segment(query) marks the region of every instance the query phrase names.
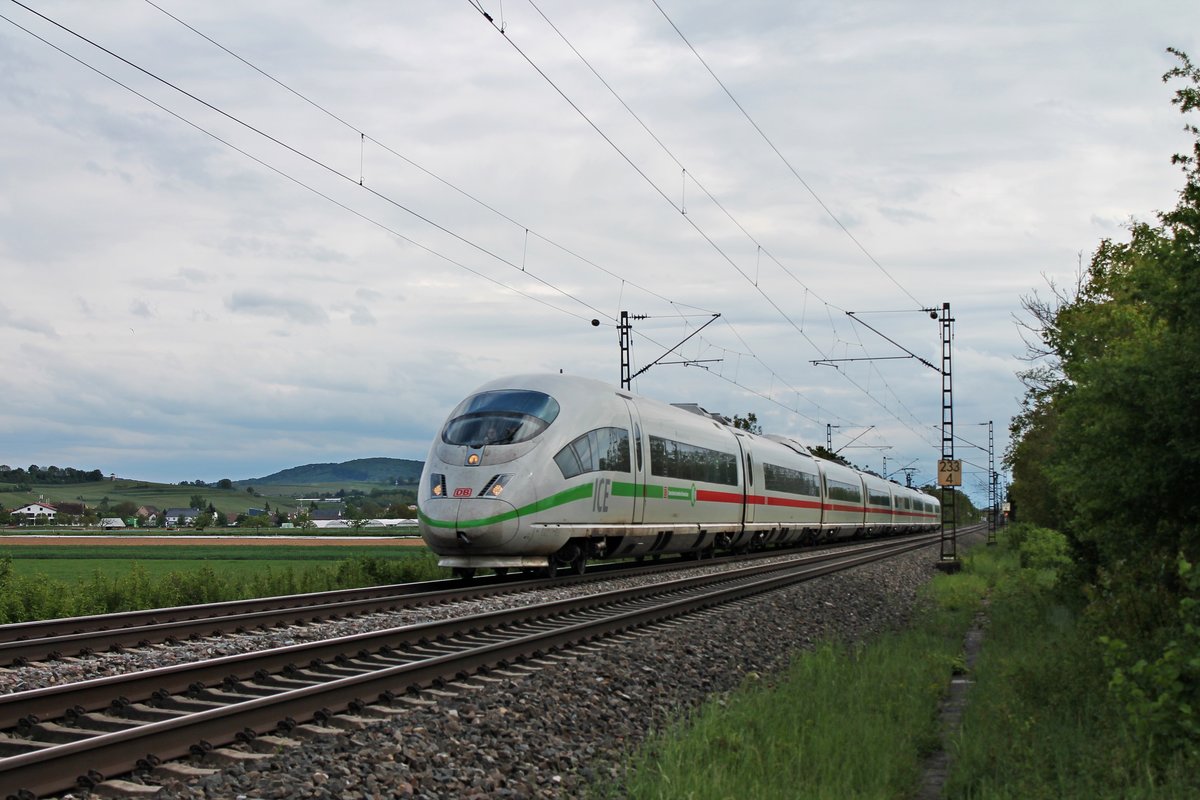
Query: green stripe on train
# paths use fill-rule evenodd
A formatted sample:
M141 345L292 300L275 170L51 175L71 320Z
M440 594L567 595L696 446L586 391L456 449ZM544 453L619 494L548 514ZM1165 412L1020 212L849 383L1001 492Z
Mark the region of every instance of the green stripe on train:
M589 499L593 497L595 482L589 481L555 494L531 504L517 509L477 520L458 521L436 520L419 511L419 518L427 525L437 528L471 528L495 524L536 513L579 500ZM612 497L647 497L658 498L663 497L665 491L667 496L662 499L682 500L686 501L693 500L694 490L689 487L669 487L661 485L639 484L613 480L610 490Z
M589 482L560 492L526 506L496 515L475 520L459 521L437 520L430 518L422 512L419 513L420 519L431 527L442 528L471 528L495 524L536 513L574 501L591 498L593 493L593 484Z

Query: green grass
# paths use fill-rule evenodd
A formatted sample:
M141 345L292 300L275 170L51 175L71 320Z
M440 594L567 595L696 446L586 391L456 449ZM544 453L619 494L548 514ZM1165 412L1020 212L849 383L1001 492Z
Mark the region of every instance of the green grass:
M108 547L0 547L0 624L33 620L359 587L448 577L448 572L436 567L436 558L424 547L314 547L207 545L202 546Z
M959 660L963 637L987 584L981 577L961 575L932 586L928 612L922 624L910 632L887 635L867 646L826 642L798 659L778 682L750 681L734 694L704 707L691 722L654 739L634 758L625 786L600 789L600 795L636 798L687 798L697 800L736 798L791 798L906 797L918 786L922 760L938 745L936 707Z
M262 487L262 496L253 495L240 488L224 489L207 486L160 484L124 479L72 484L33 484L29 491L19 492L12 483L0 489L0 506L10 509L41 500L53 504L64 502L81 502L92 508L97 507L107 497L110 507L126 500L142 505L156 505L161 512L173 507L188 508L192 495L201 495L217 509L233 517L251 507L262 508L266 502L274 509L294 510L298 508L294 495L282 489L296 488L300 491L308 491L304 496L313 496L321 487Z
M184 573L198 570L206 566L219 568L223 574L250 576L268 566L276 570L292 569L298 571L315 565L330 564L345 560L380 558L426 558L427 551L424 547L375 545L356 546L220 545L75 546L7 545L0 543L0 558L7 556L12 559L12 575L31 578L40 575L50 579L71 582L85 580L97 572L115 579L129 572L135 562L148 575L158 577L173 572Z
M368 496L375 492L374 500L383 506L396 502L415 502L412 485L393 486L377 483L348 481L335 484L266 484L253 486L254 494L247 492L245 487L222 489L212 486L161 484L120 478L75 484L35 484L25 491L18 491L16 483L0 483L0 507L10 509L39 501L55 504L64 502L81 503L96 510L106 498L110 508L127 500L137 505L154 505L162 512L169 508L189 508L193 495L200 495L218 511L225 513L230 520L252 508L291 512L308 509L309 504L296 502L298 497L312 498L324 493L332 495L340 491L351 492L357 490ZM336 503L322 502L320 508L337 508Z
M1032 570L1014 571L1012 579L999 584L990 602L987 640L975 670L976 679L957 744L957 760L947 788L947 798L1057 798L1085 800L1200 797L1200 765L1188 757L1186 744L1168 758L1153 758L1131 730L1122 707L1108 690L1111 673L1105 665L1098 632L1081 611L1081 604L1051 588Z
M749 681L735 693L705 706L690 720L656 736L631 757L623 783L594 788L594 796L702 800L734 798L911 798L920 784L924 760L939 744L936 717L938 705L956 667L962 669L962 636L986 594L988 623L961 731L950 743L955 760L943 797L977 800L1043 798L1091 800L1200 797L1200 763L1194 743L1180 742L1155 759L1130 731L1122 707L1107 691L1111 673L1104 662L1097 631L1084 612L1084 593L1063 583L1060 573L1013 547L977 548L965 557L962 573L938 576L928 585L927 601L910 630L855 647L827 641L799 657L778 681Z

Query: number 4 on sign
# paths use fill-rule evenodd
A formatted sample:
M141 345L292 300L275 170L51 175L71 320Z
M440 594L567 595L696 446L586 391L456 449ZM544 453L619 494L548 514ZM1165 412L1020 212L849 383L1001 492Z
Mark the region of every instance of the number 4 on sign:
M938 462L938 483L942 486L962 486L961 460L953 460L945 459Z

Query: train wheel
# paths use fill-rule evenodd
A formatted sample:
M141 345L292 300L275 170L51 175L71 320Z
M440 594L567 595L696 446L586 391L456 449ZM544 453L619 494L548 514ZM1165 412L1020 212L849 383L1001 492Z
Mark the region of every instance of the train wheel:
M548 578L553 579L557 577L558 567L555 557L551 556L548 559L548 564L544 571L545 576Z
M453 568L452 573L456 579L469 580L473 578L476 570L473 568L465 567L467 568Z
M569 563L571 574L580 575L584 574L586 567L586 556L582 549L576 555Z

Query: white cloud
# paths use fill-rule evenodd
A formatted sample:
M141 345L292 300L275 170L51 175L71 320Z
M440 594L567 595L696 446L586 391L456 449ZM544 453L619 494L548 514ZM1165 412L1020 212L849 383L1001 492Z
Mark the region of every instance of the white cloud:
M826 424L876 424L866 462L934 459L924 427L940 421L939 376L911 360L812 366L819 358L897 355L890 344L851 322L843 311L885 311L950 301L957 319L955 390L961 420L1004 422L1017 408L1020 341L1010 316L1045 275L1069 277L1101 238L1173 204L1181 178L1168 157L1187 145L1160 74L1171 66L1165 45L1198 50L1184 33L1200 29L1200 10L1188 4L1030 3L992 7L933 3L788 4L779 2L667 4L663 6L813 191L837 215L836 223L763 141L650 4L538 4L672 151L666 155L529 7L505 5L509 39L523 48L641 170L640 176L468 5L269 3L172 9L198 28L349 122L343 125L143 4L61 1L45 12L295 149L300 155L14 11L14 17L287 177L267 168L8 26L1 29L0 278L6 339L0 369L35 365L0 410L3 461L71 465L165 480L257 476L298 463L378 455L422 458L441 418L473 386L505 373L561 369L614 381L619 377L615 319L621 309L654 317L635 324L638 369L684 338L714 310L724 316L680 350L690 358L719 358L701 368L657 365L636 381L639 392L732 413L755 412L780 430L823 442ZM914 313L864 317L928 360L938 358L939 330ZM413 160L507 216L501 217L404 161ZM838 222L904 287L878 271ZM704 196L696 181L714 193L736 223Z

